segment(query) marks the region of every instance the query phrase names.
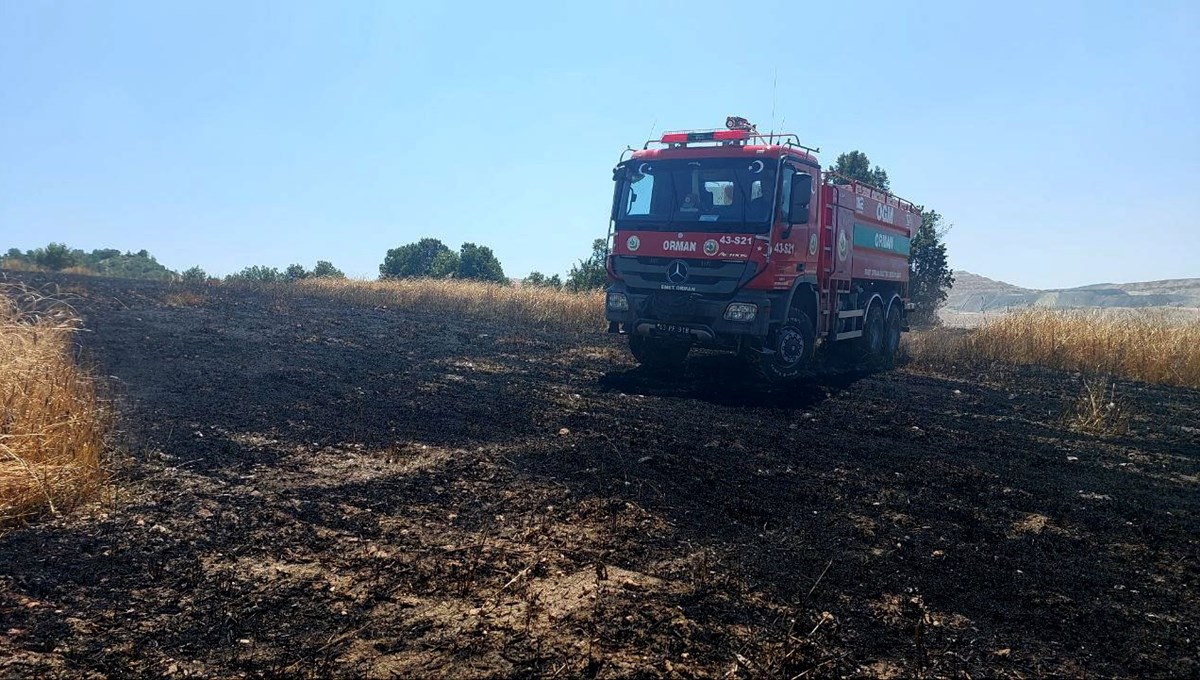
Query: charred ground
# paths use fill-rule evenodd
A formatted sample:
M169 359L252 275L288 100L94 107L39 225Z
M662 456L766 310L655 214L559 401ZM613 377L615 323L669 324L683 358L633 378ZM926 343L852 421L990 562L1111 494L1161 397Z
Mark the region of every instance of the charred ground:
M1129 435L1099 438L1066 429L1063 418L1081 389L1075 374L997 368L839 376L766 393L739 382L738 364L722 356L697 356L682 379L664 380L634 369L618 341L603 334L559 333L228 286L195 288L63 276L51 282L74 291L86 320L85 356L108 376L123 413L112 498L91 509L0 536L0 674L42 674L601 675L984 675L1188 675L1198 673L1200 526L1200 391L1119 382L1116 393L1133 415Z

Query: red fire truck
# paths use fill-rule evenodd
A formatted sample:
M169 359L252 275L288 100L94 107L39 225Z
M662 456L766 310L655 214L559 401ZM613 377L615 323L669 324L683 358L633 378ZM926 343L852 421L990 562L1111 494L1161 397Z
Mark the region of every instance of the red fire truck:
M627 334L632 353L643 366L664 369L681 366L693 346L741 352L767 381L787 380L813 370L821 356L857 364L888 364L896 352L907 320L910 240L920 223L920 210L911 203L871 186L822 171L814 155L820 150L803 146L794 134L761 134L743 118L729 117L725 129L670 132L620 160L612 175L616 184L612 209L606 314L610 332Z

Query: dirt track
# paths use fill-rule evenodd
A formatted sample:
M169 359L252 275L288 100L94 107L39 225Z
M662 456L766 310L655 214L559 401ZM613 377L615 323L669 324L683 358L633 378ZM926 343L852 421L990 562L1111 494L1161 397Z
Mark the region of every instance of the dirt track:
M84 296L87 354L114 380L123 408L116 500L0 537L0 674L397 675L783 675L1194 675L1200 672L1200 493L1200 392L1132 384L1118 386L1134 415L1130 436L1103 440L1064 429L1062 413L1080 386L1076 375L999 369L947 378L906 371L832 379L767 394L737 383L737 363L721 356L698 357L683 380L660 380L634 369L616 339L607 336L542 333L216 287L198 302L153 284L68 278Z

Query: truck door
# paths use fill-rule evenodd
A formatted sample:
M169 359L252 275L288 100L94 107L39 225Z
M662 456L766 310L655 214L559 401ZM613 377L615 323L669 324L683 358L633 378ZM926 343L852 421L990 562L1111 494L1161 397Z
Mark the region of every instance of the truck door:
M802 235L798 233L791 222L788 212L791 183L791 178L795 170L785 162L782 167L774 215L778 216L773 231L771 242L771 263L774 276L774 289L784 290L789 289L795 277L797 261L801 250L797 245Z
M815 272L815 266L809 262L810 258L815 263L816 249L810 241L816 233L812 226L815 220L817 201L810 199L809 219L805 221L798 215L791 215L791 191L794 176L799 173L814 175L813 171L797 166L785 161L781 172L780 197L780 229L774 242L772 256L779 261L776 271L779 277L785 278L789 286L798 275L811 274ZM816 186L815 176L812 185Z

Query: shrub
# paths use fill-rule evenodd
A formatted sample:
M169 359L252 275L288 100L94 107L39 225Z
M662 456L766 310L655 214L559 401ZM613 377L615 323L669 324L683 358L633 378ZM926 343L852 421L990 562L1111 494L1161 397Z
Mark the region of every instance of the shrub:
M205 281L209 278L205 270L198 266L193 266L182 273L183 280L191 282L201 282Z
M245 268L239 272L227 276L225 281L232 282L261 283L275 283L284 280L285 275L276 268L256 265Z
M310 275L315 278L327 278L344 279L345 275L342 271L334 266L330 261L318 260Z

